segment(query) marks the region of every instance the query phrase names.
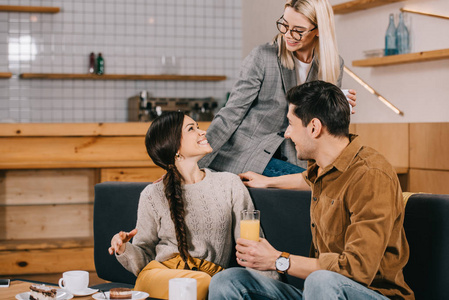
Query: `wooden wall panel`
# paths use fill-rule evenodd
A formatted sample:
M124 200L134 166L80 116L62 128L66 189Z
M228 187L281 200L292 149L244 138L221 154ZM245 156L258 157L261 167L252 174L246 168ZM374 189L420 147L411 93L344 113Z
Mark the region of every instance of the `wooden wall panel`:
M449 123L412 123L410 126L410 167L420 169L449 170Z
M422 170L414 169L410 169L409 176L409 192L420 192L438 194L449 194L449 171Z
M0 206L0 240L20 239L51 238L82 237L88 237L93 236L92 227L93 229L93 204L76 204L72 205L54 205Z
M79 203L93 203L94 199L94 185L99 181L96 170L90 169L73 169L47 170L8 170L0 172L0 204L9 205L44 204Z
M11 250L36 250L57 249L80 248L86 248L94 246L94 241L93 237L80 238L66 237L68 238L46 239L39 239L41 238L18 240L5 240L1 241L0 246L0 251Z
M144 167L147 166L154 166L147 154L144 144L144 137L30 137L19 137L15 138L4 138L0 139L0 169L69 168L83 168L109 166L125 167L132 166Z
M162 168L156 167L151 168L105 168L101 169L101 182L110 181L117 181L140 182L152 182L156 180L161 178L166 172Z
M88 248L58 249L23 251L0 251L0 275L32 274L55 273L61 273L70 270L78 270L95 271L93 250L93 246Z
M409 168L409 123L390 123L388 124L355 124L356 132L364 144L373 148L380 152L395 168Z

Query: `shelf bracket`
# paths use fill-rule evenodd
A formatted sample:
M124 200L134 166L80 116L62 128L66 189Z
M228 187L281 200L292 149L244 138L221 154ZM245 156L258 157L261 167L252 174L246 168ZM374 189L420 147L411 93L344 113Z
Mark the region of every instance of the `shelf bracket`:
M447 16L435 14L428 13L415 10L407 9L405 8L401 8L400 11L403 12L418 14L427 16L440 18L444 19L448 19L449 21L449 16Z
M368 84L364 81L358 76L345 66L344 67L344 71L357 82L361 85L369 92L377 97L380 101L394 112L399 115L403 116L405 114L395 106L381 95Z

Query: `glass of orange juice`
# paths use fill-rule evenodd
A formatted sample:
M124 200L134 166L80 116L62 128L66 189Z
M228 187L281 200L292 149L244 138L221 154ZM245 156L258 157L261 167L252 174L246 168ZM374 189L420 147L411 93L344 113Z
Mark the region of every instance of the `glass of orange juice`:
M241 210L240 231L240 237L246 239L257 241L259 241L260 225L260 211L258 210L243 210L242 212Z

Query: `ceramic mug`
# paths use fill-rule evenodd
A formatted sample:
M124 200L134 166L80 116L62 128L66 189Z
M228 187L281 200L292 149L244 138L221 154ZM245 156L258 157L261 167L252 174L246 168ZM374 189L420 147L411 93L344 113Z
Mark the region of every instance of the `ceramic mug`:
M89 273L86 271L74 270L76 271L68 271L63 273L63 277L59 279L59 286L63 289L65 289L72 293L80 292L87 289L89 284Z
M190 278L174 278L169 280L169 300L197 300L197 283L196 279Z
M345 96L347 100L350 100L347 95L349 94L349 89L341 89L341 90ZM350 110L351 113L353 108L352 106L353 105L349 104Z

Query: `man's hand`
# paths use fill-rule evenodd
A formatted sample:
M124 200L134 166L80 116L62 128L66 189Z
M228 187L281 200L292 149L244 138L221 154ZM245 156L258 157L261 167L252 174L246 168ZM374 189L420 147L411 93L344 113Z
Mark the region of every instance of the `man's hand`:
M247 187L256 188L276 188L283 189L306 190L310 190L310 187L308 186L301 173L292 174L279 176L275 177L269 177L255 173L251 171L249 171L238 175Z
M238 175L247 187L258 188L265 188L269 187L268 182L269 184L270 178L263 175L261 175L251 171L249 171Z
M113 236L113 237L111 241L111 246L108 250L110 255L114 255L114 252L118 254L118 255L122 254L125 250L125 244L133 238L137 233L137 229L133 229L132 231L128 232L121 231Z
M263 271L268 270L275 270L275 263L276 259L280 256L282 252L278 251L270 245L266 239L260 238L259 242L254 241L241 238L237 239L236 251L237 261L239 265L250 268Z

